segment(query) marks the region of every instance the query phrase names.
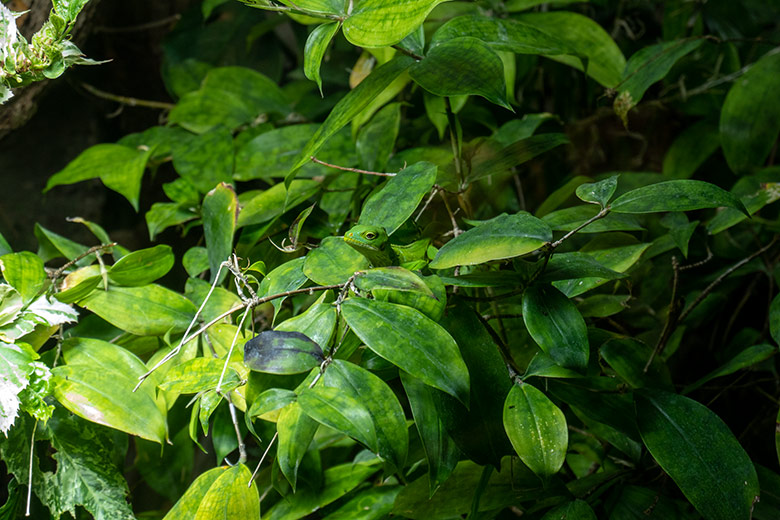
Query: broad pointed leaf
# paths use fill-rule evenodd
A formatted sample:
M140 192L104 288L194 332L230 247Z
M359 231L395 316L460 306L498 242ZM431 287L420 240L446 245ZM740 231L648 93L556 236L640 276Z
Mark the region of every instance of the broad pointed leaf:
M687 211L707 208L730 207L738 210L749 216L749 214L738 197L710 183L702 181L685 179L660 182L632 190L616 198L610 206L612 211L620 213L646 213L670 211Z
M365 344L378 355L426 383L452 395L465 404L469 403L469 378L468 371L454 340L443 328L417 310L405 306L359 298L351 298L342 303L342 312L345 319L352 329Z
M210 270L210 280L213 284L221 263L228 260L233 248L233 237L236 227L238 212L238 199L232 186L222 182L204 196L201 212L205 240L208 253ZM216 283L221 283L229 271L223 268Z
M324 360L322 350L318 344L299 332L273 331L264 331L245 343L244 350L244 362L252 370L268 373L279 374L295 374L305 372L320 365Z

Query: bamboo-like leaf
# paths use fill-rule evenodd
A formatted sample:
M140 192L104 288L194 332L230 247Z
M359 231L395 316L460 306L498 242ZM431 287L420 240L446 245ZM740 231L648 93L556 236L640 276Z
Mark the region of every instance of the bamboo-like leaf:
M382 47L396 44L423 23L430 11L437 5L446 0L363 0L358 2L348 18L344 21L343 32L347 40L354 45L360 47Z
M562 411L539 390L527 383L513 386L505 401L503 415L504 426L512 444L523 463L539 476L544 477L552 476L560 470L565 459L568 442L568 431L566 421Z
M179 294L156 284L152 284L140 287L111 287L107 290L94 291L77 304L93 312L110 323L125 331L138 335L161 336L168 332L183 332L189 325L197 310L192 302Z
M733 171L741 174L764 163L778 137L780 130L780 103L777 98L777 93L780 88L780 52L774 49L755 62L749 71L735 81L725 99L720 118L720 139L727 162Z
M476 38L470 37L459 37L445 42L431 49L423 60L413 65L410 70L410 75L414 81L427 91L440 96L479 95L491 102L513 111L507 99L502 60L487 44ZM463 60L463 56L468 56L468 62Z
M530 334L542 350L552 357L563 367L583 372L587 366L589 355L589 350L586 325L583 319L572 302L557 289L549 285L537 284L527 288L523 295L523 318Z
M455 17L444 24L435 32L431 40L430 47L433 48L449 40L466 36L477 38L491 46L494 50L507 51L519 54L539 54L550 55L567 54L576 55L576 49L553 35L542 31L533 26L514 19L506 18L495 18L478 15L464 15Z
M260 501L256 484L247 485L251 476L250 470L242 463L232 467L225 466L214 468L200 475L190 486L187 491L168 512L163 520L173 520L181 518L191 518L195 520L223 520L229 518L260 518Z
M555 36L587 58L587 74L603 86L611 88L616 87L622 78L626 63L624 56L615 42L603 28L595 21L583 15L568 11L551 11L547 12L529 13L521 15L515 18L542 31ZM574 56L564 55L547 55L552 59L584 71L582 61Z
M323 57L331 40L339 28L339 22L331 22L319 25L310 33L306 41L304 52L304 74L310 80L315 81L322 96L322 82L320 76L320 68Z
M321 347L309 338L299 332L267 331L262 332L244 344L244 362L252 370L266 373L281 374L295 374L305 372L320 365L324 359Z
M501 215L483 223L451 240L440 249L429 267L435 269L444 269L458 265L471 265L523 255L539 248L552 239L552 231L546 223L526 213L521 212L513 215Z
M42 291L46 284L48 278L44 269L44 263L37 255L24 251L17 253L12 253L0 256L0 271L6 282L16 289L21 296L22 300L25 305L33 300Z
M277 457L280 468L294 490L296 489L298 469L319 425L316 421L307 415L298 402L293 402L281 410L277 423L277 431L279 435L279 446L277 450Z
M707 208L730 207L738 210L749 216L748 212L738 197L710 183L702 181L685 179L660 182L632 190L616 198L610 206L612 211L620 213L646 213L672 211L687 211Z
M342 312L345 319L357 336L375 353L428 384L452 395L465 404L469 403L469 378L468 371L454 340L443 328L415 309L405 306L359 298L351 298L342 303Z
M387 182L381 190L372 195L367 199L360 216L359 223L366 225L376 225L384 227L390 235L394 233L413 213L426 193L430 191L436 179L437 167L433 164L425 161L421 161L410 165L399 172Z
M627 125L627 113L640 102L646 90L654 83L662 79L666 76L677 61L699 47L705 41L700 38L666 42L644 47L634 54L627 62L624 74L618 89L618 94L614 102L614 110L623 121L624 125Z
M320 246L307 254L303 267L304 274L311 280L320 285L328 285L345 283L355 272L368 267L368 260L360 253L351 247L339 237L327 237L320 242Z
M285 178L285 186L289 187L298 169L309 161L311 156L316 154L325 141L341 129L360 113L380 93L413 63L413 59L405 56L398 56L377 68L356 87L340 100L332 110L324 122L306 145L299 157ZM346 35L346 21L344 29ZM376 3L373 0L369 3Z
M756 472L749 457L727 426L716 414L701 404L686 397L661 391L649 389L636 393L637 421L642 439L650 452L659 464L672 478L686 497L707 520L746 520L750 518L752 507L760 491Z
M67 340L63 346L63 353L66 363L51 370L56 379L54 395L61 404L84 419L156 442L161 443L166 439L167 429L165 418L155 402L154 387L146 384L133 392L139 376L146 372L146 367L138 358L124 348L96 339L77 338Z
M124 256L108 269L108 279L115 284L125 286L140 286L149 284L166 274L173 267L175 259L170 246L161 244L153 247L132 252Z
M233 248L233 237L236 227L238 212L238 199L233 187L222 182L204 196L201 213L211 275L210 280L213 284L222 262L227 261ZM221 283L228 273L228 269L222 269L219 280L215 283Z

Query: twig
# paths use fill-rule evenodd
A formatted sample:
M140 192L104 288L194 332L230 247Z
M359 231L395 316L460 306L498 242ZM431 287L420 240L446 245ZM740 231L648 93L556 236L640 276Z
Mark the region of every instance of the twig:
M357 168L345 167L328 163L318 159L314 156L310 156L311 161L325 166L343 171L379 176L392 177L396 176L396 173L392 173L378 172L359 169Z
M673 255L671 260L673 272L672 287L672 291L669 308L666 321L656 344L652 352L643 369L646 374L654 359L662 353L671 334L678 322L681 308L680 303L677 297L677 293L680 267L676 257Z
M276 440L278 436L278 430L272 438L262 456L251 476L248 483L248 487L251 487L253 481L255 477L266 457L272 446Z
M572 236L593 222L600 219L605 217L610 211L609 205L601 209L598 213L556 241L551 243L549 247L552 249L555 249Z
M457 238L462 232L458 225L453 211L452 210L446 197L442 191L438 191L443 201L448 214L450 218L453 230L453 237Z
M334 284L336 285L321 286L292 290L260 298L250 300L226 311L221 314L202 326L188 337L189 328L185 333L179 345L169 353L152 368L146 373L139 377L139 382L134 389L134 392L151 373L173 357L179 352L181 348L209 328L223 319L235 312L248 307L252 308L276 299L294 295L334 289L338 289L342 288L342 284ZM192 325L200 312L200 310L193 319Z
M392 49L393 48L397 50L403 54L412 58L418 61L424 59L424 56L419 55L409 50L404 48L397 44L396 45L392 45Z
M132 26L118 27L110 27L100 26L95 28L95 31L110 34L114 34L134 32L142 31L170 24L181 19L181 15L179 13L160 19Z
M91 85L82 82L81 86L90 93L97 97L117 102L124 105L131 106L136 106L156 109L171 110L176 104L151 100L146 100L113 94L101 90Z
M435 184L432 188L431 192L420 210L414 220L417 222L422 214L427 208L430 204L435 196L437 192L441 190L441 187Z
M681 322L691 313L693 309L697 306L727 277L735 271L755 258L766 252L768 250L778 241L779 236L775 235L770 243L755 252L742 260L738 262L724 272L709 285L702 292L686 310L681 313L678 321Z
M54 282L69 268L85 257L103 250L109 249L117 245L116 241L108 244L102 244L92 247L65 264L49 275L53 282Z
M28 477L28 487L25 516L30 517L31 498L32 490L33 466L34 446L35 435L37 427L38 421L36 418L34 425L31 438L30 449L30 457Z
M246 460L247 456L246 451L246 446L243 440L238 422L235 406L232 402L231 392L227 392L226 396L225 396L228 403L231 418L237 438L239 454L239 458L236 464L243 464ZM230 464L225 458L225 462L232 467L235 464Z
M461 163L460 152L460 144L456 132L456 120L449 97L444 96L444 100L449 129L451 145L455 170L459 181L459 189L463 187L464 181Z

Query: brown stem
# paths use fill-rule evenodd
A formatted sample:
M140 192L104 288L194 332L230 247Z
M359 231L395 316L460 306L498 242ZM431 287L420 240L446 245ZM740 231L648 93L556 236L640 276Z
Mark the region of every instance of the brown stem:
M345 167L328 163L318 159L314 156L310 156L311 161L325 166L343 171L379 176L392 177L396 176L396 173L388 173L371 171L359 169L357 168Z
M102 244L92 247L65 264L49 275L49 276L54 283L67 269L75 264L82 259L90 255L100 251L109 249L117 245L116 241L108 244Z
M124 105L135 106L157 109L170 110L176 105L171 103L150 100L146 100L130 97L117 95L106 92L86 83L81 83L81 86L90 93L97 97L117 102Z
M592 217L576 228L569 232L558 240L550 244L550 248L554 249L561 245L565 241L578 232L593 222L600 219L605 217L609 213L610 209L608 206L601 209L596 215Z

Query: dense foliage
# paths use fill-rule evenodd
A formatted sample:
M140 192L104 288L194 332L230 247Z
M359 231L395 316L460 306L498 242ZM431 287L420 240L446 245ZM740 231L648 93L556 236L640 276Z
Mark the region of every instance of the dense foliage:
M0 453L10 479L2 519L31 510L34 517L155 518L260 518L357 518L718 519L780 519L780 475L772 439L780 394L775 355L780 337L778 210L780 168L773 166L780 128L780 7L761 1L572 1L312 0L206 0L178 22L165 43L163 77L174 103L162 125L88 148L49 180L46 190L98 178L144 216L152 247L131 251L114 241L98 222L72 219L95 234L94 244L80 244L37 225L38 252L16 251L0 235ZM1 98L12 86L64 72L67 31L83 2L55 2L46 53L25 61L32 48L4 30ZM154 201L141 200L142 183L164 182ZM14 15L4 9L0 21L7 30Z

